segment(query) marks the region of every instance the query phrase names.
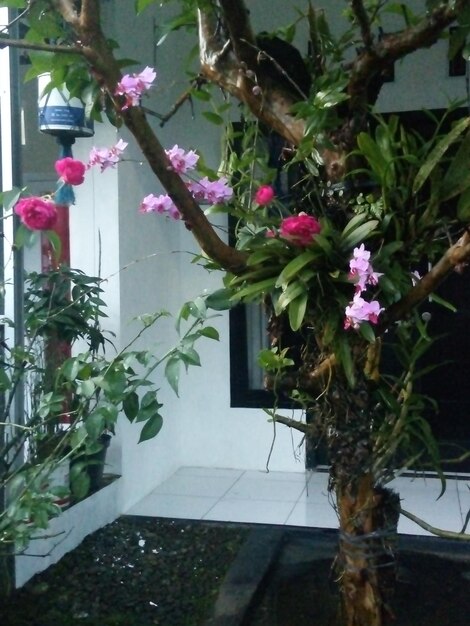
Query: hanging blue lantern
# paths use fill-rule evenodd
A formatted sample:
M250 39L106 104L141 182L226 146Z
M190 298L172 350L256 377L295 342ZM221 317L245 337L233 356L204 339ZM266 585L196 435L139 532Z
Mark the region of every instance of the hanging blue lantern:
M79 98L71 97L68 91L64 86L60 88L54 88L49 91L45 90L50 81L50 74L43 74L38 77L39 107L39 131L55 136L60 146L59 159L66 157L72 157L72 146L76 138L85 137L90 137L94 135L93 121L86 114L86 108L84 104ZM54 198L58 204L69 206L75 202L74 192L70 185L59 184Z

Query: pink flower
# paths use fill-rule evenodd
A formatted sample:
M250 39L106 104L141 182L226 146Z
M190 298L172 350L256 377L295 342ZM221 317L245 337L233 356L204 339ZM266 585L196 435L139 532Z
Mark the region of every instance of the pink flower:
M71 185L81 185L84 181L84 176L86 169L85 164L78 160L76 160L70 157L66 157L56 161L55 166L56 172L65 183Z
M348 278L356 282L356 293L360 294L361 292L365 290L367 285L377 286L379 278L384 274L374 271L369 259L370 259L370 252L366 250L363 243L359 248L355 248L353 252L353 256L350 261L349 265L350 271Z
M280 236L294 244L303 247L308 247L313 241L316 234L320 233L321 229L320 224L316 218L305 213L301 212L296 216L289 217L282 220L280 230Z
M181 215L179 211L168 194L156 196L151 193L142 200L139 210L142 213L153 213L166 214L175 219L180 219Z
M115 95L120 95L125 97L125 103L122 108L123 111L131 106L138 106L140 103L140 99L144 91L150 89L151 86L156 77L156 73L153 68L147 66L140 74L124 75L121 80L116 86Z
M56 222L57 218L57 210L56 206L53 202L45 200L39 197L30 197L19 200L14 207L14 211L20 218L22 223L28 228L32 230L48 230L52 228Z
M86 166L89 168L95 165L100 165L101 171L102 172L109 167L114 167L120 160L120 156L128 144L121 139L111 148L99 148L93 147L90 152L88 165Z
M174 171L179 174L183 174L190 170L194 169L199 157L193 150L186 152L175 144L170 150L165 150L166 154L170 161Z
M204 201L213 204L221 204L226 202L232 198L233 194L233 189L227 184L227 180L224 176L215 181L210 181L206 176L197 182L192 182L188 183L188 188L191 192L197 201Z
M268 205L273 199L275 195L273 188L269 185L264 185L259 187L255 195L255 200L258 205L263 206Z
M384 310L378 301L374 301L368 302L363 299L360 294L356 293L351 303L345 309L345 316L344 328L347 329L351 327L355 329L358 329L361 323L366 321L377 325L379 314Z

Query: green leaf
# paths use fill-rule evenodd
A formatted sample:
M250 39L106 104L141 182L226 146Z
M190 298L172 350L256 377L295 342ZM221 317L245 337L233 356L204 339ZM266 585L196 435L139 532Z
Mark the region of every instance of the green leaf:
M166 364L165 371L165 376L174 392L178 397L178 388L180 372L180 366L181 362L180 358L176 357L170 357Z
M206 297L205 301L207 308L218 311L227 310L233 307L234 303L231 299L233 294L233 290L223 288L213 292Z
M470 189L467 189L460 197L458 201L457 208L457 216L459 220L466 223L470 222Z
M138 15L143 12L146 8L155 2L157 0L135 0L135 10L137 15Z
M88 380L79 381L77 387L77 394L81 395L87 398L91 398L95 391L96 387L92 380L88 379Z
M85 427L88 435L93 441L97 441L100 436L103 432L105 425L105 419L103 414L98 410L85 417Z
M351 249L357 244L364 241L371 233L375 229L379 222L378 220L370 220L360 225L352 231L345 237L341 236L341 248L346 251Z
M254 299L262 294L269 292L274 288L276 282L276 278L272 277L255 283L247 286L236 293L232 296L232 300L237 300L248 299L246 300Z
M38 237L38 232L30 230L22 224L20 224L16 231L15 236L15 246L18 248L26 247L30 247L37 241Z
M201 329L199 332L200 335L214 340L218 341L220 337L218 331L213 327L209 326Z
M467 133L451 162L442 182L442 186L440 196L440 200L444 202L456 196L470 188L470 133Z
M370 343L374 343L376 338L375 339L375 334L371 325L367 322L362 322L359 327L359 331L360 335Z
M224 119L219 115L213 112L209 112L207 111L202 113L203 116L209 121L217 125L223 125L224 123Z
M131 422L135 419L139 410L139 395L135 392L131 392L124 397L122 405L123 406L123 410L127 418Z
M304 319L307 307L308 300L308 296L307 291L290 302L288 310L289 322L291 327L293 331L297 331L301 326Z
M12 209L17 202L20 197L22 192L21 189L13 188L14 189L1 193L0 194L0 202L3 206L5 211L6 212Z
M354 388L356 382L355 379L354 367L351 349L347 337L343 334L339 334L336 339L336 356L342 367L348 382L351 388Z
M202 364L201 363L199 355L195 349L190 347L187 347L179 352L181 359L186 365L190 365L199 366Z
M143 427L139 439L139 443L150 439L154 437L159 433L161 429L163 424L163 420L162 416L158 413L149 418L145 425Z
M276 288L286 284L295 276L307 265L314 260L318 255L311 250L306 250L291 261L290 261L282 271L275 283Z
M297 281L292 281L287 287L281 294L277 300L274 304L274 309L277 316L284 310L287 308L287 307L294 299L307 292L306 286L303 282Z
M431 152L426 160L419 170L414 181L412 191L414 195L418 192L433 170L437 165L447 150L470 125L470 117L465 117L457 123L447 135L441 139Z

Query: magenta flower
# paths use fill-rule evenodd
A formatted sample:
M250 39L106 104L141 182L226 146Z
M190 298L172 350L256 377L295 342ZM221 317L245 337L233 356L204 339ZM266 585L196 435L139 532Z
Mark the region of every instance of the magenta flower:
M261 185L258 189L255 195L255 201L258 205L263 206L270 204L273 199L275 195L273 188L269 185Z
M87 166L89 168L95 165L99 165L102 172L109 167L114 167L120 160L120 156L128 144L121 139L111 148L99 148L93 147L90 152L89 159Z
M149 193L142 201L138 210L142 213L156 213L168 215L174 219L180 219L181 215L179 211L168 194L156 196Z
M121 80L116 86L115 95L125 96L125 103L122 108L123 111L131 106L138 106L143 92L149 89L156 77L156 73L153 68L147 66L140 74L124 75Z
M361 323L366 321L373 324L377 324L379 315L384 309L381 307L379 302L374 300L370 302L365 301L358 293L356 293L351 303L345 308L345 315L344 328L347 329L351 327L355 329L358 329Z
M319 234L321 230L321 226L316 218L301 211L298 215L289 217L282 220L280 230L280 236L295 245L303 247L307 247L314 241L315 235Z
M20 218L22 223L31 230L49 230L55 225L57 218L57 210L56 205L52 202L39 197L30 197L19 200L14 207L14 211Z
M194 169L199 158L199 156L192 150L186 152L176 144L170 149L165 151L171 163L172 169L179 174L183 174L190 170Z
M76 160L70 157L66 157L56 161L55 166L56 171L60 178L68 185L79 185L83 183L86 169L85 164L78 160Z

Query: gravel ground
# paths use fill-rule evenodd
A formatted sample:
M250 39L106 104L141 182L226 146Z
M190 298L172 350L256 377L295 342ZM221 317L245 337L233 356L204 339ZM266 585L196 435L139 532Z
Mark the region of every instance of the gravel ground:
M38 575L14 595L0 613L1 626L201 626L209 615L222 580L249 532L249 526L151 518L123 517L86 538L78 548L64 557L58 564Z

